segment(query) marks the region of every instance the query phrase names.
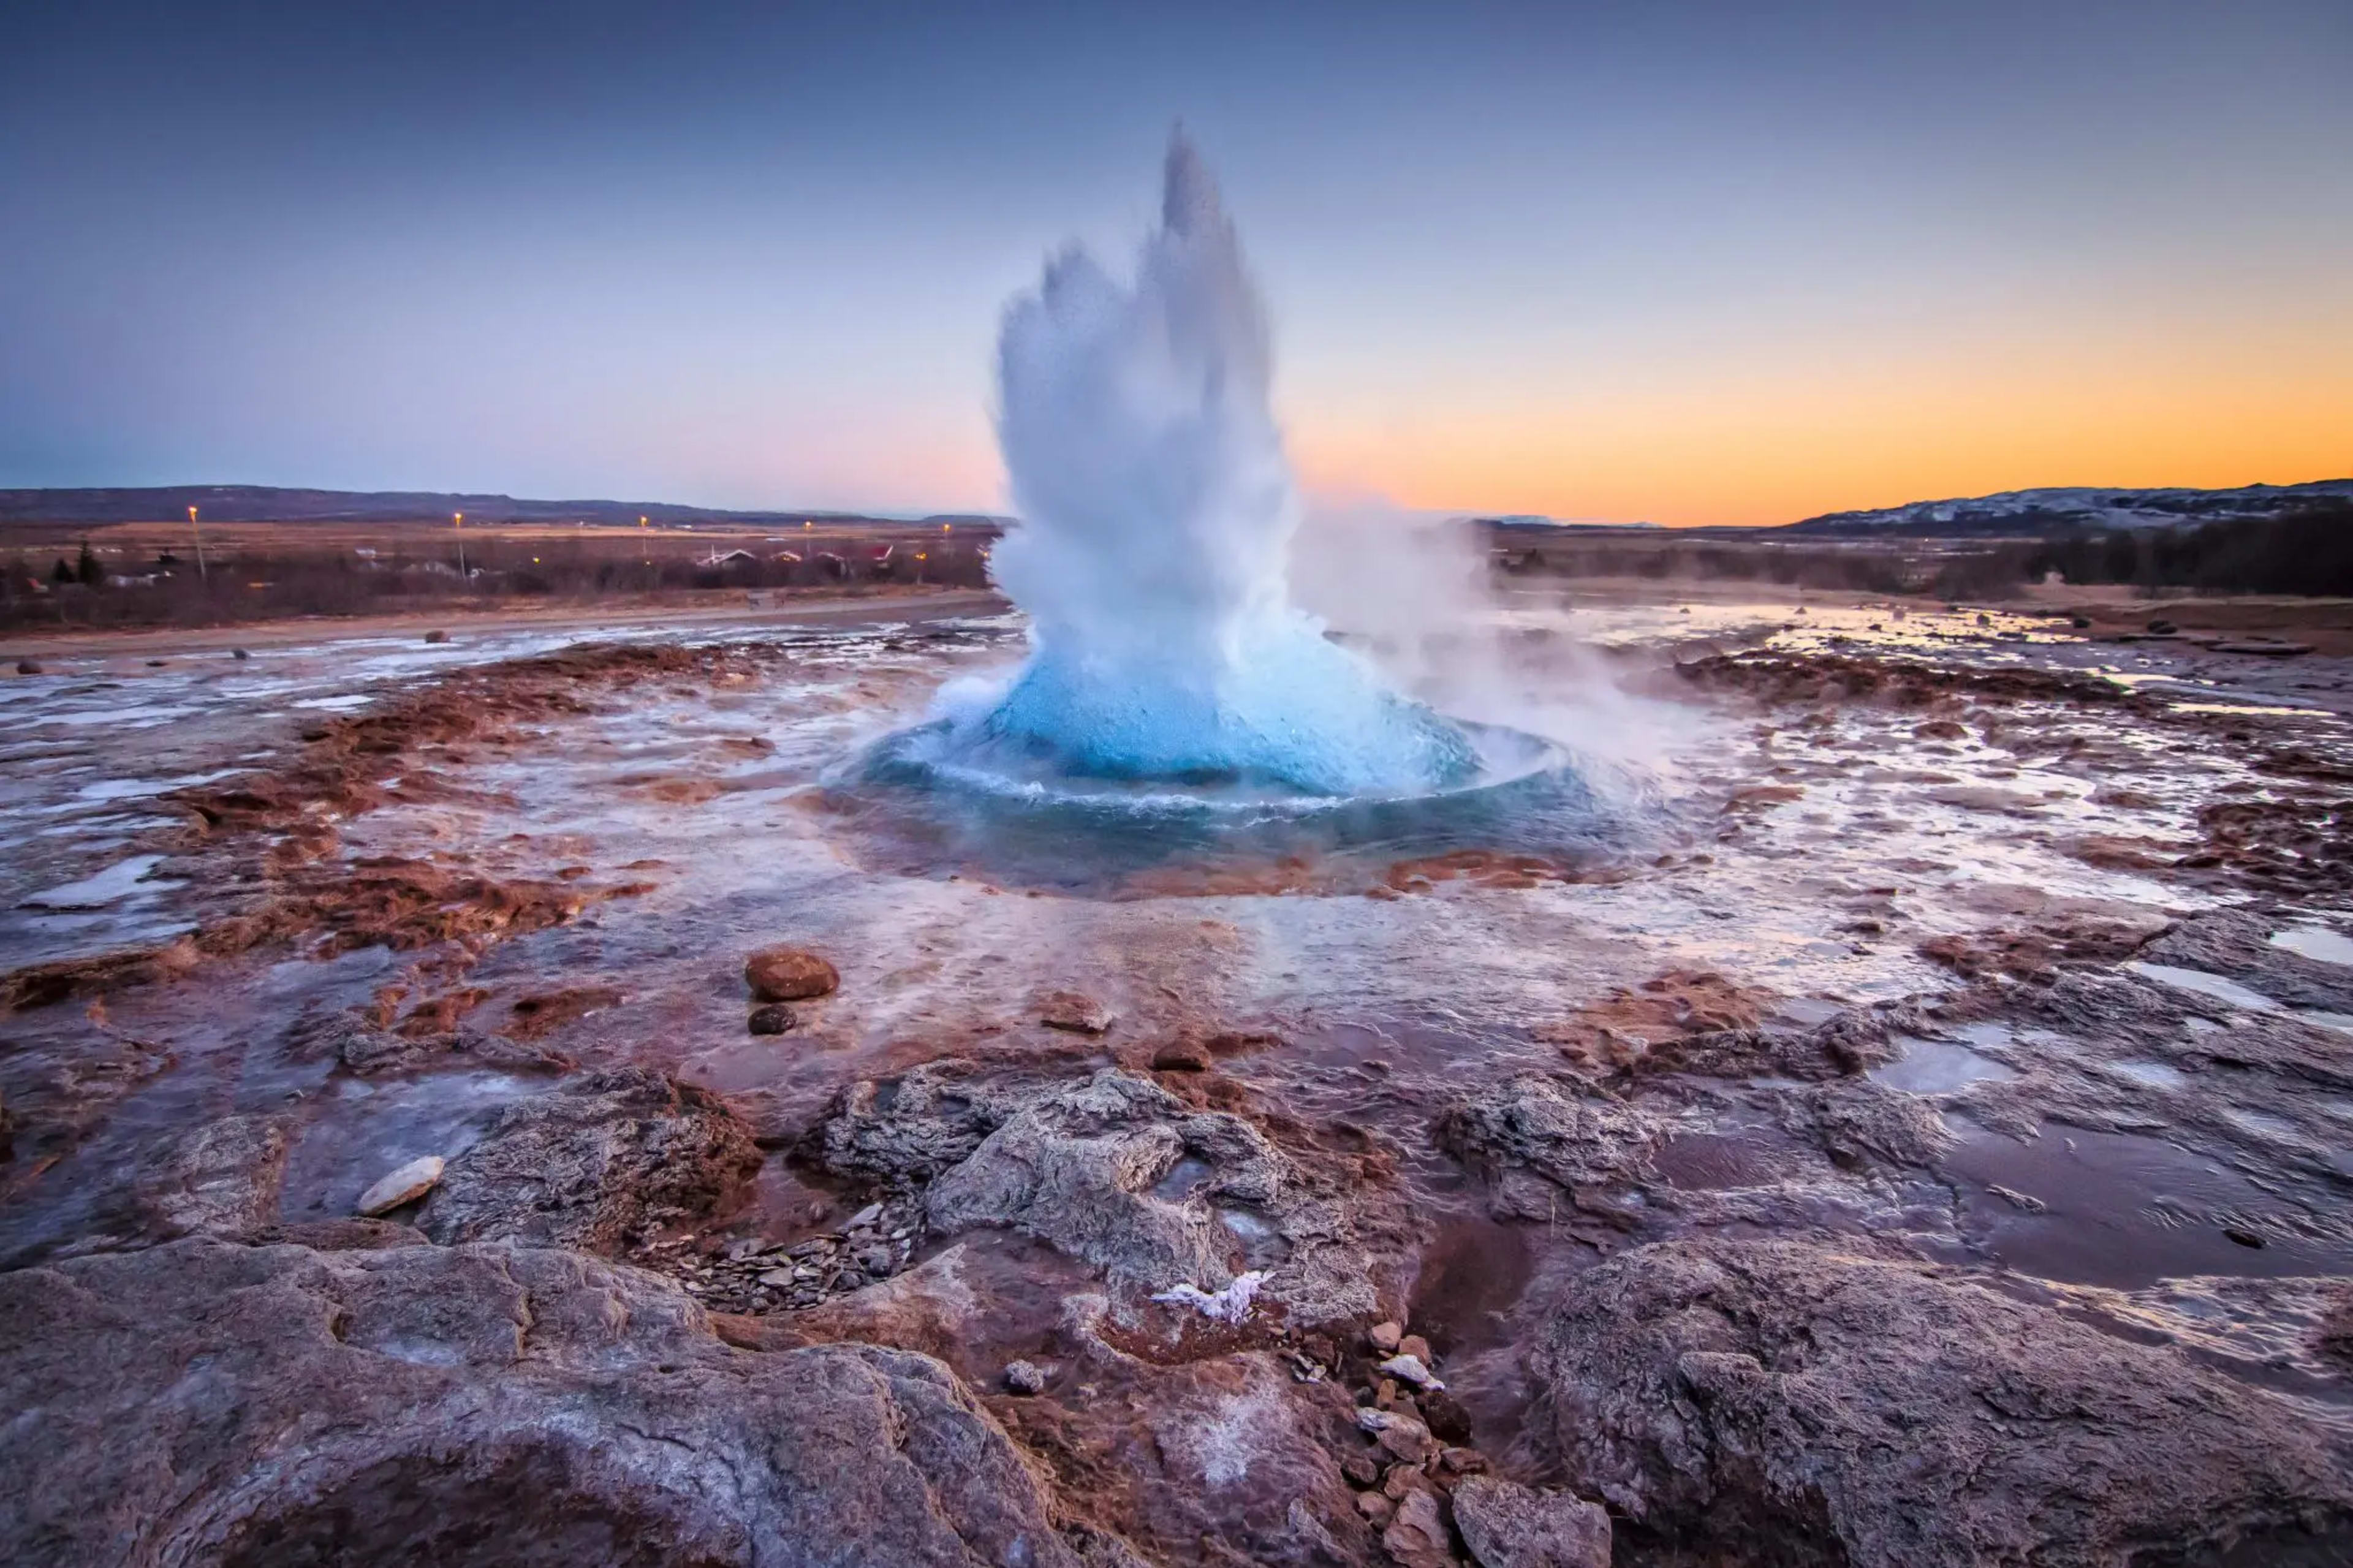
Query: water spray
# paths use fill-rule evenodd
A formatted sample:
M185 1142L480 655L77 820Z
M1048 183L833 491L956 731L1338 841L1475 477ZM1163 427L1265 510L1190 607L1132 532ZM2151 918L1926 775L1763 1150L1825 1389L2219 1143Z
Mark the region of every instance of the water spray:
M996 582L1029 616L1030 657L1006 689L950 716L951 744L1042 761L1077 777L1240 783L1319 795L1421 792L1460 782L1479 767L1472 742L1456 724L1389 689L1366 662L1325 638L1322 625L1291 602L1286 563L1300 505L1271 404L1271 353L1265 313L1210 173L1181 133L1167 153L1161 225L1145 240L1133 285L1119 281L1075 247L1050 260L1039 286L1008 308L998 351L999 435L1018 521L994 554Z

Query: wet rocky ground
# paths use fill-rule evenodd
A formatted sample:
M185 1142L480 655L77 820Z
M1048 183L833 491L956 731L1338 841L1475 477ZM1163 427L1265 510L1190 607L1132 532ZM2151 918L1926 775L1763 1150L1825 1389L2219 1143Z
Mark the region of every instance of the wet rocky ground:
M997 620L295 647L137 671L63 658L0 686L0 750L10 768L0 920L0 1542L22 1563L1861 1564L2325 1564L2353 1554L2353 662L1915 604L1583 604L1532 595L1439 647L1373 648L1445 707L1579 745L1604 790L1599 828L1558 844L1372 837L1138 864L1077 840L1013 855L866 784L854 760L953 680L1015 658L1018 628Z

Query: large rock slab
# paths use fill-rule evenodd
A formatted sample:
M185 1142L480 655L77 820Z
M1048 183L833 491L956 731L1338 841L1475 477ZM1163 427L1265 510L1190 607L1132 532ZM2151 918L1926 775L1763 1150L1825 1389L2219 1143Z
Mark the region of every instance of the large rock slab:
M706 1217L730 1204L762 1161L750 1128L712 1093L646 1068L631 1068L591 1075L507 1108L482 1140L448 1163L417 1223L437 1242L505 1240L574 1247L613 1256L629 1250L666 1226Z
M1057 1532L1039 1481L1001 1430L946 1369L925 1356L859 1344L768 1353L733 1350L712 1338L702 1311L669 1280L572 1253L491 1245L333 1253L194 1238L137 1254L96 1257L0 1276L0 1560L25 1568L261 1568L265 1565L433 1563L436 1568L553 1568L574 1565L1019 1564L1075 1568L1081 1559Z
M1383 1151L1300 1155L1276 1145L1256 1122L1229 1111L1198 1110L1144 1076L1107 1068L1081 1079L1039 1085L1001 1084L943 1063L889 1084L859 1084L841 1097L811 1143L838 1174L926 1186L926 1224L939 1236L997 1226L1034 1236L1137 1295L1185 1284L1213 1291L1249 1269L1267 1273L1266 1290L1297 1326L1366 1319L1396 1304L1404 1227Z
M1692 1239L1634 1248L1569 1281L1550 1306L1532 1363L1550 1412L1549 1443L1576 1489L1601 1497L1648 1531L1705 1552L1736 1547L1764 1562L1854 1568L2112 1568L2157 1563L2321 1564L2353 1555L2353 1489L2343 1448L2295 1406L2202 1368L2175 1350L2117 1340L2060 1312L1923 1264L1858 1258L1810 1243Z
M241 1113L206 1121L171 1140L157 1151L140 1184L142 1205L153 1226L168 1238L197 1233L242 1237L260 1231L274 1222L290 1146L288 1121L280 1117Z
M1610 1568L1612 1535L1607 1513L1599 1506L1564 1494L1537 1491L1498 1477L1478 1474L1464 1477L1456 1484L1451 1500L1456 1524L1479 1568Z

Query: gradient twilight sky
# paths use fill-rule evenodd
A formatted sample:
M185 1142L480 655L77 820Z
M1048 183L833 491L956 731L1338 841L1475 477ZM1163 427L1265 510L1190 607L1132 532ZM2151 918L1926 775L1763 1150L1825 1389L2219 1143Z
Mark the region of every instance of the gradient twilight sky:
M2347 0L1429 5L1352 4L979 5L117 5L91 0L0 18L0 486L243 482L910 510L1001 507L988 380L1000 310L1073 237L1123 269L1155 211L1159 155L1180 117L1219 172L1277 324L1279 407L1310 487L1410 506L1688 522L1781 522L1816 511L2034 485L2288 482L2353 474L2353 11Z

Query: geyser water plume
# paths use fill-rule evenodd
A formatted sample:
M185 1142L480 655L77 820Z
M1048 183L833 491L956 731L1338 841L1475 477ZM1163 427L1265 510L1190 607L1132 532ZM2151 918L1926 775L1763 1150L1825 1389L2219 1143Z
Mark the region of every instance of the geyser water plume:
M1099 779L1219 782L1327 795L1419 793L1460 784L1481 771L1477 748L1459 726L1388 689L1366 663L1324 638L1322 625L1292 604L1285 574L1299 504L1271 406L1267 321L1211 176L1181 134L1168 153L1161 226L1145 239L1133 287L1123 285L1076 247L1050 261L1039 288L1008 308L999 346L1000 439L1019 521L995 552L995 579L1030 618L1031 656L1004 690L950 713L942 740L948 751Z

